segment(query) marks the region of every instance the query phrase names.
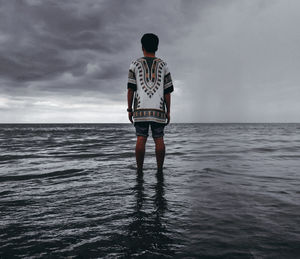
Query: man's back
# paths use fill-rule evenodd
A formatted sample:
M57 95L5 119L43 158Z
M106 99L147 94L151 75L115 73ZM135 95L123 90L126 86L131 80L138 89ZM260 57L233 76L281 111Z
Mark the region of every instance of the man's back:
M173 87L170 73L166 63L162 59L155 57L143 57L134 61L130 66L129 71L128 86L132 88L135 92L134 105L134 109L133 118L135 122L144 121L152 121L160 123L165 123L166 119L164 95L173 91Z

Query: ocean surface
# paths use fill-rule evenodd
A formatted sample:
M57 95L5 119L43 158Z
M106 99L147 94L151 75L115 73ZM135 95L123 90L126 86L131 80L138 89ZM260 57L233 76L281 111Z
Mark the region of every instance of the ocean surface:
M300 124L170 124L165 130L166 156L163 175L157 175L154 145L151 133L147 143L143 176L136 172L134 151L136 138L133 126L129 124L0 124L0 258L300 258Z

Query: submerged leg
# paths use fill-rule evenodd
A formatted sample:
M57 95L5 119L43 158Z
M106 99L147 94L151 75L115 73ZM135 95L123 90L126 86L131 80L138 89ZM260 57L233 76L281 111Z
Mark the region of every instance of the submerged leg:
M143 165L145 153L145 146L147 139L147 137L141 136L137 136L136 148L135 153L136 153L136 157L137 169L139 172L143 170Z
M163 137L158 137L160 138L154 138L156 148L155 146L155 148L157 164L157 168L158 172L162 172L163 168L164 159L165 155L165 146Z

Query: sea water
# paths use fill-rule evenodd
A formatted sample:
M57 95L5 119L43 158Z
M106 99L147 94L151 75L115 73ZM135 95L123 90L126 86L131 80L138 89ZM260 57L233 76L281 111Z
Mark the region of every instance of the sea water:
M143 174L137 174L134 151L136 138L133 126L129 124L0 124L0 258L189 258L300 258L300 124L171 124L165 128L166 155L163 175L156 173L155 147L150 133L146 146L146 153Z

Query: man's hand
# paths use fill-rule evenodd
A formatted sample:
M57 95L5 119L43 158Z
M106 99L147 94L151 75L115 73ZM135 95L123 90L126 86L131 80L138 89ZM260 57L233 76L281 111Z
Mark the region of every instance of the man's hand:
M170 122L170 112L167 112L166 115L167 121L166 125L168 125Z
M133 123L133 118L132 120L133 114L133 112L128 112L128 117L131 123Z

